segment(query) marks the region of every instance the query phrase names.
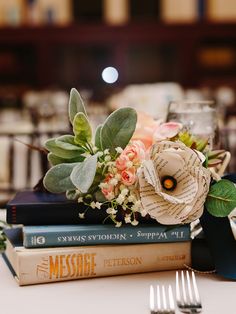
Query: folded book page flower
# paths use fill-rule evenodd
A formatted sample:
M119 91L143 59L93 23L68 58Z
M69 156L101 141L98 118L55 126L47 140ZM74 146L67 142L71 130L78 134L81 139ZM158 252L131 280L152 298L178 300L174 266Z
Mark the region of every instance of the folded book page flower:
M150 160L143 162L143 167L139 169L138 173L140 189L140 196L142 205L152 218L163 224L175 224L188 223L198 218L202 215L207 194L209 190L211 176L210 171L202 166L202 162L197 153L180 142L163 141L154 144L151 151Z

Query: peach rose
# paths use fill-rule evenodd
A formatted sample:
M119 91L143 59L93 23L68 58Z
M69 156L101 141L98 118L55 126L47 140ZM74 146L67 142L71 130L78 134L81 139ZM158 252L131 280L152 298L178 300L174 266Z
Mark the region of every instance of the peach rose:
M132 167L122 171L121 174L121 181L124 185L129 186L134 184L136 180L136 171L135 167Z
M182 128L183 127L181 123L173 122L168 122L166 123L160 124L156 129L153 135L153 137L154 141L158 141L170 139L176 136Z
M150 147L153 143L153 135L155 131L156 128L160 125L161 121L159 120L155 120L149 115L143 112L137 112L138 114L138 118L136 126L136 129L133 135L132 140L138 140L142 141L145 146L146 149L150 148Z
M137 141L132 141L132 143L126 147L121 155L126 156L127 156L129 160L135 163L139 163L143 160L145 159L145 145L139 140L135 140Z
M122 152L120 156L116 159L116 168L121 171L127 168L127 162L129 162L130 161L128 156Z

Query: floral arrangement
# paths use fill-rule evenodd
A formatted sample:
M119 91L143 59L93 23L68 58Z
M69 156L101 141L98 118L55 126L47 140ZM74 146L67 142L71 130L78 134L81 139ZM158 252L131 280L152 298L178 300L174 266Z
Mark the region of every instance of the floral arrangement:
M150 217L162 224L169 225L189 223L201 217L205 208L214 216L225 217L236 207L236 188L232 182L224 179L216 181L217 176L214 169L221 164L225 151L220 150L210 151L208 144L208 140L197 138L190 134L180 123L155 121L150 117L144 114L139 114L132 108L122 108L115 111L105 120L104 124L98 126L93 136L92 131L83 101L75 88L70 91L69 108L69 117L73 130L73 134L64 135L46 141L45 146L48 151L48 159L52 166L44 177L44 185L48 191L55 193L66 193L67 197L87 206L86 211L80 214L80 218L85 218L87 209L100 210L105 207L107 216L118 228L123 223L129 223L136 226L139 222L139 217Z

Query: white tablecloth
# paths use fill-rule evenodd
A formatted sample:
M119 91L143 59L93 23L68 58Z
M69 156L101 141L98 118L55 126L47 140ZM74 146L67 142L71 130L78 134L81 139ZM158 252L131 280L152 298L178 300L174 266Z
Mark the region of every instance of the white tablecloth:
M161 284L172 284L175 291L174 283L175 273L174 271L150 273L131 275L89 279L37 285L19 287L1 257L0 258L0 313L9 314L21 313L28 314L76 313L87 314L97 313L106 314L132 314L149 314L149 285L158 283ZM203 313L210 314L235 313L236 282L224 280L214 275L197 275L197 279L203 305Z

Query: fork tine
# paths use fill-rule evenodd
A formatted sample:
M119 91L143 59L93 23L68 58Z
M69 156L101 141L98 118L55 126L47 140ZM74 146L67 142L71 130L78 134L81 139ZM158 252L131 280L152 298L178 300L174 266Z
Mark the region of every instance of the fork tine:
M154 313L154 307L155 309L154 300L154 289L153 285L150 285L150 297L149 301L150 309L151 313Z
M179 279L179 274L177 270L176 273L176 300L180 302L180 294Z
M194 292L196 301L200 303L201 302L199 293L196 281L195 273L192 271L192 280Z
M187 302L187 298L186 293L185 282L184 273L185 272L181 271L181 281L182 287L183 299L185 303Z
M168 288L169 302L170 309L173 313L175 309L175 307L173 295L172 288L170 284Z
M158 284L157 286L157 311L160 311L162 306L161 297L160 292L160 288Z
M193 302L193 298L191 285L190 280L189 271L186 271L187 282L188 290L189 298L190 302Z

